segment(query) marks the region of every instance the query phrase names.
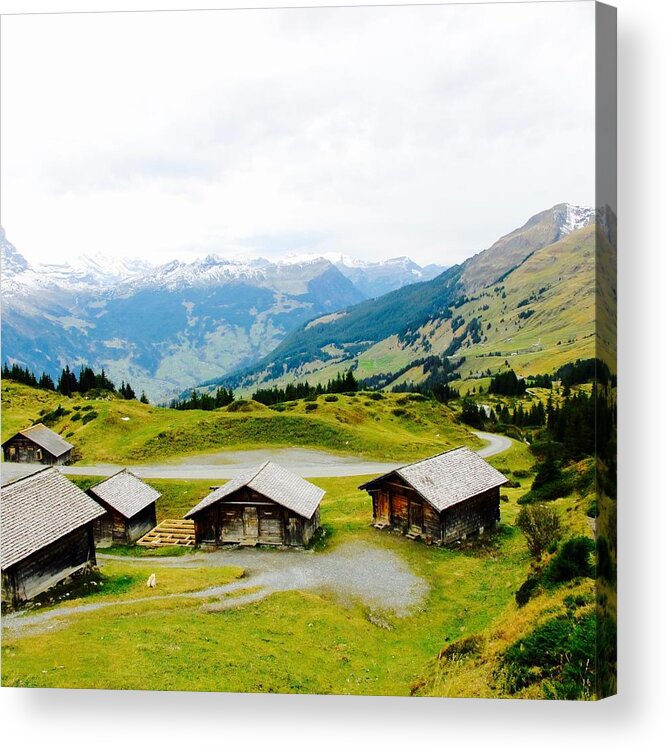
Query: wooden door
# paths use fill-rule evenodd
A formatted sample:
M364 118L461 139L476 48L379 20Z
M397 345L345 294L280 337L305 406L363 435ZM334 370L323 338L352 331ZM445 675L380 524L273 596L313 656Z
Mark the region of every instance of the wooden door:
M261 508L259 515L259 536L262 543L282 544L283 526L281 509L277 507L271 508Z
M409 523L411 528L416 528L421 530L423 525L423 507L421 503L417 501L411 501L409 505Z
M377 495L377 516L376 520L381 522L390 523L389 500L389 495L387 491L380 491Z
M286 530L287 534L286 540L286 544L291 545L299 546L303 544L301 523L299 521L296 517L289 517Z
M256 539L259 535L258 515L256 506L246 506L243 511L243 515L244 535L246 539Z
M242 539L244 531L243 519L240 510L235 508L221 510L220 518L220 542L238 542Z

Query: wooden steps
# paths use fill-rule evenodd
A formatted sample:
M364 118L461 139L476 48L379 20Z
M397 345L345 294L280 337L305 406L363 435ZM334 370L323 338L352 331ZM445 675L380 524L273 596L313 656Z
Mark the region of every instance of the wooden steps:
M380 521L373 523L374 528L379 529L377 530L382 530L389 527L390 525L388 522Z
M194 521L183 519L166 519L137 541L137 545L155 548L159 547L176 546L182 546L191 547L195 546L195 536Z
M422 536L422 529L418 527L412 526L407 533L406 537L412 540L416 540Z

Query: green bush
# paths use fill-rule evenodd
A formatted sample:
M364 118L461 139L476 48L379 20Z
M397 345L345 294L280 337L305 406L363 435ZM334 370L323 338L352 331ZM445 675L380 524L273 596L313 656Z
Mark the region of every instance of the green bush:
M480 652L483 641L482 636L475 635L462 638L447 646L441 649L438 655L439 660L447 659L445 660L455 661L466 656L474 655Z
M561 537L562 533L560 519L558 513L553 509L543 505L535 505L522 508L517 516L516 525L525 535L528 548L531 555L538 559L550 545L557 542Z
M579 617L569 613L549 620L510 646L500 657L500 665L495 673L495 678L502 681L508 692L515 693L534 684L541 684L546 698L566 700L588 699L594 697L596 655L595 651L596 635L596 619L590 614Z
M81 418L82 424L86 424L95 419L98 417L98 413L94 411L89 411Z
M87 405L83 407L82 406L81 411L87 412L85 411L90 411L94 409L94 406L92 405Z
M392 414L397 417L401 417L407 415L407 411L404 409L400 408L396 408L392 410Z
M318 403L314 403L310 402L312 403L306 403L305 407L305 411L308 412L315 411L318 407Z
M539 586L539 581L538 577L530 576L526 580L519 588L515 595L515 599L519 607L520 606L524 606L532 597L536 592Z
M555 500L562 497L565 497L571 493L573 488L570 478L562 476L561 478L540 486L536 489L534 488L520 498L519 497L518 503L523 505L532 503Z
M530 476L530 472L526 470L520 469L516 469L511 472L515 478L526 478Z
M33 425L40 422L47 426L50 426L56 423L71 413L71 411L62 407L60 404L58 407L50 412L44 414L41 418L34 421Z
M552 559L545 571L546 578L554 583L566 582L581 577L594 577L595 570L590 558L595 549L594 541L585 536L577 536L569 539L564 542L556 556Z
M513 480L509 480L503 485L507 488L517 488L521 487L521 483Z
M80 412L75 412L71 418L71 421L79 421L81 418L81 414Z
M598 506L595 498L588 506L586 511L586 515L591 518L598 518Z
M335 402L339 401L339 400L338 396L330 394L324 397L325 402Z

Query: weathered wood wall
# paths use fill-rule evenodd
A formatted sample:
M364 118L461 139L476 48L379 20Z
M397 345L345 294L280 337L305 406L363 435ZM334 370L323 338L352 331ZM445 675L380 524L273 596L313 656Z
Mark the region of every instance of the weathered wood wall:
M493 528L500 519L500 491L497 487L451 507L443 512L444 528L444 541L449 542L480 531Z
M5 461L11 462L30 463L39 463L47 465L57 465L64 464L71 459L71 449L59 457L56 457L26 437L18 435L8 440L3 447L4 457Z
M195 533L197 544L217 545L228 544L247 544L303 546L308 544L319 526L319 508L311 519L305 519L262 495L247 488L242 488L238 491L203 510L195 518Z
M380 483L370 490L373 506L373 523L386 524L405 533L415 532L436 543L448 543L459 539L467 535L491 528L499 521L499 488L493 489L464 501L440 513L414 490L399 478L393 477Z
M38 551L7 569L2 571L2 599L15 605L31 599L74 573L94 566L96 562L92 524L86 524Z
M152 503L134 516L128 519L102 501L90 490L89 494L101 505L107 510L106 514L94 522L95 543L99 546L108 546L114 544L132 544L143 536L156 526L156 513L155 504Z

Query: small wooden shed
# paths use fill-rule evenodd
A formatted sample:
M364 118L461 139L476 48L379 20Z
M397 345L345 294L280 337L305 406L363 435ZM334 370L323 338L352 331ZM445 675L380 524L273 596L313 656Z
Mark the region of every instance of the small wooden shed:
M469 448L460 447L414 463L406 465L361 485L372 496L374 525L379 528L398 529L411 538L423 537L430 543L446 544L495 526L499 522L500 514L499 489L508 479Z
M96 564L93 524L106 511L54 467L49 467L3 485L0 496L0 508L2 516L1 539L2 599L14 605L31 599L59 582Z
M98 545L123 544L132 544L156 526L156 501L162 496L159 492L127 469L124 469L114 475L90 487L87 492L94 500L106 510L106 514L95 522L95 540Z
M192 518L195 523L195 535L197 544L218 545L222 544L307 546L320 524L320 503L325 491L273 462L268 461L217 488L186 514L185 518Z
M2 445L5 461L28 463L40 463L50 465L65 464L71 460L71 453L74 446L43 424L40 423L20 431L6 441Z

